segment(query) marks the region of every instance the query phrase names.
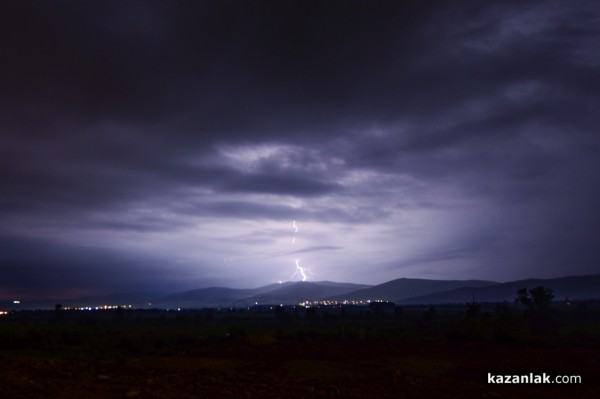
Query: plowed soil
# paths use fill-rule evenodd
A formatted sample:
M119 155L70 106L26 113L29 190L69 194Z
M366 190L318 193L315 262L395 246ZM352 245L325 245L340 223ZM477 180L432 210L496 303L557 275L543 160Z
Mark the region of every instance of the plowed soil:
M107 360L97 360L38 355L6 355L0 359L0 398L298 398L581 398L600 399L600 352L598 348L570 346L560 347L537 347L479 344L451 345L447 344L362 341L336 342L231 342L171 356L133 357L118 357ZM487 384L487 373L502 374L543 373L558 375L581 375L582 384L518 385Z

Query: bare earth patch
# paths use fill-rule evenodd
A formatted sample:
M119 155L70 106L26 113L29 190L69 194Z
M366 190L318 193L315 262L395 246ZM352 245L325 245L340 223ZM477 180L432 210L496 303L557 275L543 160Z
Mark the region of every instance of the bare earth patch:
M307 398L414 398L425 397L448 398L596 398L600 397L600 385L597 380L600 368L598 348L559 347L555 348L516 347L481 344L454 346L443 344L411 344L357 341L353 342L309 342L233 343L179 356L134 358L125 357L108 361L24 356L3 357L0 379L0 397L5 398ZM569 375L582 375L583 383L578 385L489 385L486 379L487 373L518 373L541 372Z

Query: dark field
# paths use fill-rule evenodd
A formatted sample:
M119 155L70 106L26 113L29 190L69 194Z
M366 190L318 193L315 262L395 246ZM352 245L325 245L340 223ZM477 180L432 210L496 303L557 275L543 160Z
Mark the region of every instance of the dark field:
M290 308L266 308L240 311L89 311L19 311L0 317L0 398L110 398L127 397L150 398L405 398L421 397L500 398L600 398L600 310L597 303L576 303L569 306L557 305L543 314L535 314L519 308L491 305L475 309L464 307L410 307L392 309L362 308L320 308L313 312ZM581 376L581 384L487 384L487 374L541 374Z

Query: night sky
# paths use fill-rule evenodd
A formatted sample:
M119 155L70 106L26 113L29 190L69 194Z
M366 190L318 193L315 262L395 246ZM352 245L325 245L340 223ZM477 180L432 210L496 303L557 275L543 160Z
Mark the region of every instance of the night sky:
M375 284L398 278L515 280L531 277L545 278L600 273L600 5L594 1L493 2L263 1L13 1L0 3L0 298L71 297L119 292L167 292L211 286L250 287L295 279L295 261L312 272L310 279Z

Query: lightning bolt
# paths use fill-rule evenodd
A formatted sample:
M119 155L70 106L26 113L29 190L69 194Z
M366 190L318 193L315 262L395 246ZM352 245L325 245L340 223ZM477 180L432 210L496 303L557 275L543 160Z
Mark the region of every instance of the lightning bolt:
M295 261L296 269L294 273L291 278L293 279L296 277L301 277L302 281L306 281L308 279L312 276L312 273L308 269L301 267L299 263L301 259L296 259ZM296 221L294 219L292 225L294 229L294 235L292 240L292 244L295 244L296 237L296 233L299 231L299 227L296 225Z
M300 230L299 229L296 224L296 222L294 219L293 222L292 226L295 230L294 231L294 235L292 240L292 244L295 244L296 237L296 233Z
M292 277L293 278L299 275L302 277L302 281L306 281L308 277L307 274L308 271L307 271L302 267L299 265L299 259L296 259L295 262L296 266L296 270Z

